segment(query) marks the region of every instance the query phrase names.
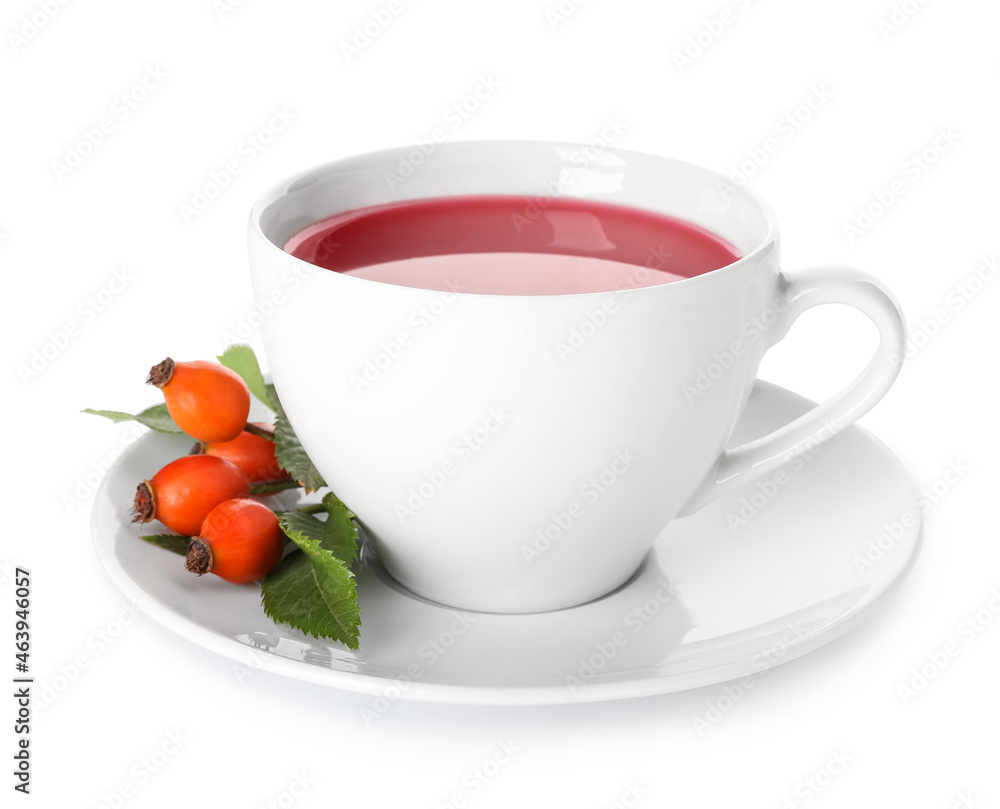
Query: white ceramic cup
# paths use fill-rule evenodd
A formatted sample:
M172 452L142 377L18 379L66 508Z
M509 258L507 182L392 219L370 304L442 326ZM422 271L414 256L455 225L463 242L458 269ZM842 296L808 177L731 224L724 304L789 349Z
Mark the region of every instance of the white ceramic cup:
M514 142L440 143L402 184L398 172L415 150L395 149L338 160L283 181L265 193L252 210L249 229L250 264L268 364L285 409L305 448L330 486L357 514L388 572L415 594L462 609L516 613L565 608L602 596L630 579L667 523L781 465L856 420L884 395L899 371L905 333L898 304L874 278L836 266L785 274L779 266L777 225L769 208L750 192L705 169L662 157L610 149L596 156L573 144ZM523 195L526 207L545 205L553 193L647 209L699 224L737 246L744 257L721 269L664 285L565 295L489 295L402 287L320 269L284 253L281 246L300 229L339 212L408 199L475 194ZM849 304L871 317L881 334L878 349L858 377L839 394L772 434L735 448L726 445L751 391L762 356L808 307L830 303Z

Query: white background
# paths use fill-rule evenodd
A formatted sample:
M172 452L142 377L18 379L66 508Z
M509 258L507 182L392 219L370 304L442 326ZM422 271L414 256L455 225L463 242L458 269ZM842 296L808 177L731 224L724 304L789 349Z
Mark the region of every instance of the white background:
M609 2L551 4L402 0L390 23L356 54L342 48L381 3L184 0L166 5L106 0L63 4L9 0L0 13L3 128L0 155L0 252L6 413L1 648L13 645L13 563L32 569L35 674L40 684L67 683L52 703L35 707L33 796L20 802L49 806L101 807L124 784L135 788L127 807L190 805L258 806L280 796L303 770L314 782L296 806L428 806L443 802L508 738L520 751L470 806L612 806L635 781L646 791L640 806L901 806L945 809L960 801L1000 807L997 622L990 622L916 697L905 703L896 690L976 612L1000 607L1000 546L993 517L997 488L997 281L993 278L959 307L957 291L998 248L998 6L988 0L908 2L895 32L879 24L893 13L891 2ZM657 698L575 707L489 709L401 703L369 726L360 715L372 699L258 673L242 681L233 663L182 640L141 614L107 647L93 638L115 626L124 602L92 551L88 519L101 464L134 435L128 427L77 414L82 407L140 408L157 400L142 383L147 367L167 355L188 359L213 357L252 311L243 237L247 210L262 188L295 170L352 153L417 142L442 125L451 139L526 138L590 141L615 116L626 126L614 145L673 156L729 173L771 136L778 147L748 181L774 205L782 225L787 269L839 261L880 275L904 304L916 349L888 397L861 422L897 452L920 488L938 480L952 461L972 470L927 512L924 555L903 587L867 624L832 645L768 673L711 730L699 735L693 722L724 694L722 685ZM873 346L873 329L850 309L811 311L766 358L761 375L817 400L851 379ZM241 170L208 208L185 221L181 207L232 159ZM844 228L897 179L906 191L854 240ZM456 128L447 115L483 78L491 77L500 87ZM148 781L132 768L165 744L170 730L187 740ZM853 760L818 796L805 786L838 750ZM69 172L59 168L103 117L112 131ZM797 128L777 124L807 99L814 85L832 95ZM932 146L941 127L959 136L926 170L914 171L913 156ZM260 151L245 140L268 124L276 108L295 118ZM151 70L166 75L127 116L121 101ZM720 35L700 34L704 52L682 67L675 56L725 11ZM12 701L3 708L5 774L13 752ZM88 667L67 682L67 669L81 653ZM13 666L12 650L0 653L0 673ZM22 15L44 22L33 36ZM124 267L127 285L111 280Z

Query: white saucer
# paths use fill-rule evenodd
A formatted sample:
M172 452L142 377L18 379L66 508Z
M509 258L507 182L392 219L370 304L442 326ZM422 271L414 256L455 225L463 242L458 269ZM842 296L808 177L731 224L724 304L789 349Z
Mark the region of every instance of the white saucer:
M262 612L258 585L234 586L212 576L197 578L187 572L180 557L137 540L139 528L128 524L126 513L137 482L189 448L190 439L151 433L134 443L108 473L96 497L92 525L97 553L118 587L151 617L193 642L247 665L306 681L398 699L477 704L548 704L598 701L665 693L707 685L751 674L810 652L854 627L901 580L916 559L922 532L910 482L894 455L867 431L851 426L806 459L787 465L784 478L774 475L667 527L637 575L618 591L581 607L540 614L508 615L459 612L410 595L386 575L368 546L356 567L363 625L359 652L275 624ZM779 387L759 382L733 439L739 443L770 431L810 408L812 403ZM899 524L898 537L882 536L882 549L870 550L889 524ZM278 508L294 507L296 498L283 495Z

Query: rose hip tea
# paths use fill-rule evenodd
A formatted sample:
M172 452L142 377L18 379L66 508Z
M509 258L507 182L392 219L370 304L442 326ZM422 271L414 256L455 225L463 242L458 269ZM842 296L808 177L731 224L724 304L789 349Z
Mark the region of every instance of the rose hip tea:
M313 224L290 238L283 248L292 255L326 269L386 283L426 289L501 295L550 295L595 292L668 283L715 270L741 258L738 250L715 234L683 220L645 210L574 198L552 198L544 208L522 196L479 195L409 200L348 211Z

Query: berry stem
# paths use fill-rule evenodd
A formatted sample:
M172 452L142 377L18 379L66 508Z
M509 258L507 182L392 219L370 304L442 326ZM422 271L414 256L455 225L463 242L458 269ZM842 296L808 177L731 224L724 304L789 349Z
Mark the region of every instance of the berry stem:
M245 425L244 430L249 433L266 439L273 442L275 441L275 433L273 428L263 427L253 423L249 422Z

